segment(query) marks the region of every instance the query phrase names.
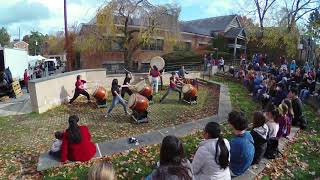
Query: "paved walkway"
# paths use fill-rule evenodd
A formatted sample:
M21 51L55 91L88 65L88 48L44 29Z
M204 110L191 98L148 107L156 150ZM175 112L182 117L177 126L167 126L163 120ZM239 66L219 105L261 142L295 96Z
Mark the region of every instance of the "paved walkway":
M23 89L23 96L20 97L16 99L11 99L8 101L4 102L0 102L0 117L3 116L18 115L31 113L32 111L31 101L30 98L29 94L25 92L25 89Z

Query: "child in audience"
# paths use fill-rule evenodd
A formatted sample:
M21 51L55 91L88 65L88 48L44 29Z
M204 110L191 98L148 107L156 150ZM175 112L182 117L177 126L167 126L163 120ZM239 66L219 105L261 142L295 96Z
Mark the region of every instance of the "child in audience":
M116 179L115 174L115 172L111 165L108 161L104 160L96 163L90 168L88 175L88 180L114 180Z
M209 122L205 127L204 132L204 136L205 140L200 143L198 150L197 150L192 163L193 173L196 180L209 180L213 179L220 180L218 179L225 180L231 179L229 167L230 153L230 146L228 140L223 138L219 124L215 122Z
M275 105L274 106L271 102L267 107L266 111L265 116L267 120L267 123L266 123L269 129L268 137L267 148L265 153L265 157L269 159L275 159L279 151L278 150L278 146L279 142L278 141L277 134L279 130L279 125L277 121L279 116L279 112Z
M289 119L288 122L287 129L288 127L287 131L286 136L289 136L291 131L292 121L292 120L294 116L292 105L291 101L289 99L285 99L283 102L283 104L287 105L288 109L288 113L287 114Z
M280 104L279 107L280 116L279 116L277 121L279 124L279 130L277 134L277 136L278 138L285 137L287 136L288 124L289 119L288 114L288 109L287 105L283 104Z
M279 116L279 112L275 105L274 106L271 102L267 107L266 109L265 116L267 120L267 123L266 123L269 129L268 137L271 138L276 138L279 130L279 125L277 121Z
M266 119L263 114L263 113L258 111L253 114L253 128L251 132L252 138L253 136L255 150L253 162L252 164L259 164L259 163L264 155L267 148L267 138L269 129L267 125L266 124Z
M182 143L177 137L173 136L166 136L163 140L161 145L160 152L160 162L159 167L150 174L146 179L147 180L160 180L175 179L192 180L194 179L192 173L192 167L188 159L185 158L183 145Z
M236 111L232 111L228 116L228 121L232 127L234 132L234 137L231 139L230 144L230 149L231 147L230 153L231 157L230 161L230 165L231 175L234 176L239 176L243 174L249 168L252 163L254 156L254 142L252 137L250 133L246 130L248 126L248 122L247 121L242 113Z
M58 131L56 132L55 133L55 138L56 138L53 144L52 145L50 152L49 150L49 155L53 156L55 158L60 159L61 155L61 148L63 136L63 132L59 131Z

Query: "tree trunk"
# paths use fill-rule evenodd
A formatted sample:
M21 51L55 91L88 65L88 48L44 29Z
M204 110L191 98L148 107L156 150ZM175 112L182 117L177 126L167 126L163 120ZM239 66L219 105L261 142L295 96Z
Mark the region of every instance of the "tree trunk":
M131 53L127 51L125 51L124 54L124 62L125 68L129 70L130 71L132 71L133 70L132 57Z

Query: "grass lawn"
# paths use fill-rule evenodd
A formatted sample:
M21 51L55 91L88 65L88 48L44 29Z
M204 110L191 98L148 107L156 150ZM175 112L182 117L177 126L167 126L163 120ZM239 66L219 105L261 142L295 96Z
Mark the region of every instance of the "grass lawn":
M198 92L198 104L191 106L182 102L178 102L178 94L174 93L168 96L166 100L161 104L158 103L165 91L161 91L160 94L154 97L156 103L150 106L149 111L150 122L145 124L137 124L127 116L123 112L122 106L118 105L114 110L110 118L105 118L106 109L97 109L93 103L91 104L82 103L80 99L71 106L63 105L45 113L40 115L35 113L25 115L4 117L0 117L0 179L8 178L9 179L36 179L44 176L36 171L36 167L39 154L48 151L54 139L54 132L58 130L63 130L67 128L67 119L70 114L77 114L80 118L80 123L88 126L91 132L92 136L94 142L100 142L115 139L122 137L134 136L139 134L177 124L213 115L217 112L218 108L219 94L218 88L214 87L201 87ZM111 100L109 98L109 105Z
M284 157L272 161L267 167L258 177L258 179L299 179L303 180L310 179L316 179L320 177L320 152L319 154L320 146L320 120L314 109L307 105L304 105L304 114L307 118L309 122L308 129L304 131L300 131L295 140L289 144L284 153ZM254 111L261 109L260 105L252 101L244 87L239 83L231 81L225 80L222 78L217 77L213 79L228 85L231 95L232 105L234 109L240 109L244 111L247 117L251 120L251 117Z
M117 173L118 179L140 179L146 176L151 173L154 168L156 163L159 159L159 152L160 146L158 145L143 147L126 152L114 155L110 157L104 157L110 160L113 164L115 168ZM247 91L243 87L243 86L237 83L224 81L221 79L215 79L214 80L227 84L229 88L233 108L238 110L242 110L248 118L251 118L251 115L254 110L258 110L260 108L259 104L252 101L249 97ZM91 167L93 162L83 164L76 164L69 167L57 168L49 170L45 172L45 179L52 180L67 178L71 178L86 179L88 168ZM189 135L183 138L182 139L187 157L192 160L194 154L202 137L202 132L198 131L197 132L193 132ZM222 124L224 137L230 139L232 135L231 127L227 124Z

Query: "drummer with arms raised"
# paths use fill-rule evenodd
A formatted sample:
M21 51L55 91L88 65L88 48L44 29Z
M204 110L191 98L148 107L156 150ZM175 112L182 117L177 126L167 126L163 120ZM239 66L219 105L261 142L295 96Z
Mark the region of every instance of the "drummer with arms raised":
M176 72L172 72L171 74L173 75L170 77L170 84L166 93L167 94L163 94L165 95L161 98L160 103L163 102L164 99L173 91L175 91L179 93L179 100L181 100L181 90L177 87L177 83L179 83L179 81L182 85L182 82L176 78Z
M154 89L154 90L157 95L158 91L159 81L160 73L157 67L157 66L154 65L152 69L151 69L149 74L152 78L151 84Z
M125 72L126 77L125 77L123 85L129 85L132 78L132 76L131 72L126 71L126 74ZM126 93L130 96L133 94L131 90L130 91L129 87L122 87L121 92L121 97L123 98L125 97L125 93Z
M109 109L106 116L104 117L109 117L109 116L111 113L114 107L119 103L123 106L124 110L127 115L130 115L130 112L129 114L127 106L125 102L119 94L120 94L120 90L121 86L122 88L124 87L128 87L128 85L124 85L122 86L118 85L118 79L113 79L112 84L111 91L113 96L112 103L112 104Z
M185 69L183 65L182 65L180 70L179 68L178 74L180 78L185 79L185 74L189 74Z
M75 83L75 90L73 98L69 101L69 104L72 104L75 99L77 99L77 97L81 94L87 97L88 103L90 103L90 97L88 93L84 88L84 84L87 83L86 81L81 79L81 75L77 75L77 79Z

